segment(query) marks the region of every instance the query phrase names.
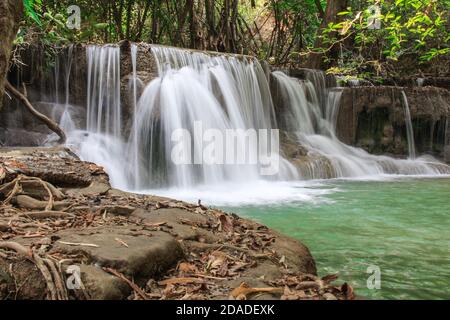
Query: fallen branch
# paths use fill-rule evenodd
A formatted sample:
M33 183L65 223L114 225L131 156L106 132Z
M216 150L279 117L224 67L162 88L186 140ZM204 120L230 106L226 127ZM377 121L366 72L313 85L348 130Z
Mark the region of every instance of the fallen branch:
M143 223L143 225L147 226L145 227L155 228L167 225L167 222L160 222L156 223Z
M27 109L34 116L39 120L45 124L49 129L57 134L60 138L58 143L64 143L66 140L66 136L64 132L57 123L35 109L27 98L26 94L25 85L24 88L24 95L19 91L7 80L5 83L5 88L17 98Z
M119 238L115 238L115 242L116 241L122 245L128 248L129 248L129 245L125 242Z
M61 241L57 241L60 243L65 245L74 246L78 246L93 247L98 248L99 246L95 244L85 243L77 243Z

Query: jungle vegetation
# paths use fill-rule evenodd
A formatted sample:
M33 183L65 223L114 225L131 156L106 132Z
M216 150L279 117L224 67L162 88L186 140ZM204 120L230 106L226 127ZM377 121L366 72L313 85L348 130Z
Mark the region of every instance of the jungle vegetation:
M440 57L448 58L450 50L450 29L449 24L450 0L96 0L23 0L26 13L15 42L17 46L37 43L45 46L63 45L69 43L109 43L123 40L140 41L204 50L248 54L264 59L277 66L303 66L325 69L333 73L348 75L372 76L401 71L403 65L425 66L439 61ZM68 28L67 23L73 13L68 7L75 3L80 8L81 20L79 29Z

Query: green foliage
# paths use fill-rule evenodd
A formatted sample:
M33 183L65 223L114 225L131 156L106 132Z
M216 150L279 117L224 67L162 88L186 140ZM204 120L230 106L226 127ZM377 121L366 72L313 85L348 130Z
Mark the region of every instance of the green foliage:
M323 31L324 44L328 47L323 49L325 53L328 48L338 44L341 50L351 52L352 59L356 56L363 56L369 61L397 61L404 56L415 56L418 63L428 62L442 55L450 53L449 40L449 28L448 13L450 8L448 0L443 1L431 0L369 0L364 2L367 9L372 5L378 5L382 12L376 17L381 23L381 29L371 29L373 13L368 10L355 11L350 7L344 12L338 14L344 19L339 22L331 22ZM352 39L352 47L346 46L346 39Z
M398 61L405 57L415 57L418 65L432 61L450 53L449 40L450 40L448 14L450 7L450 0L252 0L248 1L232 0L76 0L76 4L81 8L82 21L80 31L67 28L67 7L75 2L71 0L23 0L27 15L16 40L16 44L39 43L45 45L60 45L77 42L116 42L124 39L187 47L203 50L212 50L251 54L267 60L276 65L297 65L305 61L304 56L312 52L323 54L325 62L335 68L330 71L348 74L378 74L384 65ZM350 6L335 17L324 18L327 4L344 2ZM382 11L378 17L382 24L380 29L370 28L370 17L374 14L367 9L372 5L378 5Z
M36 23L40 26L41 22L38 15L35 10L35 6L39 6L38 7L42 5L42 0L23 0L25 10L25 14L30 18Z

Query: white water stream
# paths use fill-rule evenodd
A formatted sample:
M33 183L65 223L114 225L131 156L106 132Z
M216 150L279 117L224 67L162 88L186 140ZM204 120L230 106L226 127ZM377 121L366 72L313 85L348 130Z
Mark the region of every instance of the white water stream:
M410 115L406 97L403 93L410 157L406 159L395 159L385 156L372 155L361 149L344 144L336 136L336 127L342 90L338 88L328 89L322 72L313 72L303 82L276 71L272 75L276 80L284 98L286 123L289 130L296 133L299 144L307 148L312 155L319 155L323 160L311 162L308 174L299 171L280 154L280 170L276 176L263 176L260 172L260 164L214 164L196 163L189 165L175 165L171 159L172 143L172 132L182 127L192 134L193 158L198 160L202 155L202 140L195 128L194 123L200 121L203 129L215 129L225 134L228 130L241 130L237 138L237 146L225 146L224 154L235 152L230 148L247 149L250 157L261 157L260 150L255 146L248 146L245 133L249 129L271 129L278 128L267 76L257 59L222 55L211 55L172 48L153 46L152 51L157 63L159 76L150 82L138 97L141 83L136 72L137 46L131 45L132 73L130 84L133 113L129 130L123 130L120 90L120 48L115 46L88 46L87 51L87 127L75 130L64 126L69 132L69 143L82 159L98 163L106 168L115 187L142 192L153 192L190 200L196 196L227 204L240 198L257 201L295 198L305 200L317 191L305 187L300 177L316 179L328 176L340 178L382 177L386 174L411 175L432 175L448 173L447 168L432 157L416 157ZM233 190L227 199L223 198L227 191ZM274 142L271 136L269 143L273 146Z

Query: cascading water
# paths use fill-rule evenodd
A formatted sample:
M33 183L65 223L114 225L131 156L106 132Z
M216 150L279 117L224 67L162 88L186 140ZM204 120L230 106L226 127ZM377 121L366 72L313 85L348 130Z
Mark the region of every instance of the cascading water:
M262 68L256 59L221 56L211 56L206 54L171 48L153 46L152 50L158 65L159 77L151 82L144 91L139 101L135 121L132 140L137 142L133 151L134 158L138 159L139 175L134 176L133 187L139 189L160 186L169 186L186 187L201 184L213 185L227 181L238 182L261 179L260 166L255 163L223 163L203 164L204 148L202 132L212 129L217 130L226 138L233 129L235 145L228 145L228 139L222 151L225 156L245 150L247 159L257 159L261 157L260 146L249 140L248 130L272 129L274 122L274 110L267 79ZM193 164L175 165L171 158L173 148L172 133L181 128L186 129L192 137L192 146ZM277 177L282 179L295 175L295 169L284 159L280 157L280 173ZM275 145L274 137L270 136L270 147ZM268 138L259 136L259 140Z
M61 55L57 55L56 57L53 76L54 86L53 98L52 102L44 102L47 104L51 104L51 118L59 122L60 127L67 133L77 129L72 117L73 107L70 103L70 78L72 69L73 57L73 52L74 46L70 45L65 48L61 49ZM44 142L44 144L51 144L60 138L55 134L50 134ZM63 73L64 95L61 99L61 88L60 83L61 69L61 65L63 65Z
M419 87L423 87L425 80L424 78L417 78L416 80L418 88Z
M120 48L116 46L106 46L102 47L96 46L87 46L87 53L88 72L87 113L87 131L97 133L103 133L117 138L121 136L121 129L122 125L121 120L120 85Z
M416 157L415 145L414 136L410 111L408 100L405 92L402 89L401 93L402 97L402 103L404 110L405 118L405 122L407 133L408 148L409 156L410 159L415 159Z
M313 163L314 170L310 170L308 178L322 178L327 175L321 170L330 170L328 176L335 177L353 177L383 174L437 174L449 172L440 163L430 157L422 157L415 161L414 140L413 141L411 118L406 100L404 101L405 117L408 129L408 141L410 153L410 160L393 159L389 157L372 155L361 149L349 146L339 141L336 135L336 125L341 92L338 87L328 91L328 98L325 109L325 114L323 114L320 105L316 102L314 97L324 94L320 92L314 94L309 91L317 89L311 85L310 80L300 81L290 77L281 72L272 72L284 95L284 100L288 110L287 116L290 120L290 130L295 131L300 143L313 153L325 157L330 163L332 167L323 165L323 158L318 165ZM403 100L407 96L403 94Z
M151 81L144 89L136 71L138 49L136 45L131 45L132 74L129 80L130 102L134 114L126 129L121 116L120 81L120 48L116 46L88 46L87 51L87 130L71 130L67 144L71 144L82 159L100 164L106 168L114 186L129 190L145 190L166 187L174 187L186 190L194 186L239 185L265 180L280 180L317 179L336 177L357 177L384 174L429 174L448 173L447 168L430 157L403 160L371 155L363 150L346 145L336 137L336 126L342 89L330 86L323 73L316 71L307 72L307 80L302 81L289 77L280 71L271 73L280 87L286 105L285 120L287 131L296 132L299 144L308 150L308 162L306 172L300 171L280 155L280 172L274 176L261 176L260 164L202 163L206 141L201 133L208 129L214 129L226 136L227 132L234 131L235 146L225 144L223 154L230 154L240 149L247 150L246 159L258 158L261 151L256 144L250 145L248 130L278 128L267 76L257 60L249 57L214 55L166 47L152 46L152 52L157 64L159 76ZM175 165L171 159L174 143L172 133L181 128L190 133L192 164ZM272 135L267 142L269 146L277 145ZM258 140L263 141L269 137L261 136ZM414 144L411 134L407 140ZM407 112L405 106L405 118L410 119Z
M138 157L138 152L134 151L139 149L138 145L137 116L133 116L133 130L132 139L130 142L131 146L131 150L133 157L132 161L133 165L133 174L135 178L135 186L140 185L138 183L140 175L139 171L140 165ZM137 56L138 48L136 44L132 44L131 48L132 70L132 77L131 81L132 95L133 111L133 115L137 115L137 87L138 83L137 68Z
M123 165L129 161L126 151L127 145L124 141L122 135L121 100L120 92L121 87L120 76L120 46L97 46L91 45L86 48L87 70L87 107L86 130L74 130L68 133L67 144L73 147L83 160L94 162L107 168L113 185L123 188L127 188L127 172L128 168Z
M75 125L72 120L70 113L70 107L71 109L69 98L70 100L69 90L70 92L70 76L72 68L73 54L73 45L69 45L68 50L67 57L67 61L65 67L65 75L64 73L65 79L64 78L65 88L64 110L60 120L61 129L62 127L66 131L71 131L75 129ZM58 95L58 87L56 87L56 91ZM59 103L58 99L56 103Z

